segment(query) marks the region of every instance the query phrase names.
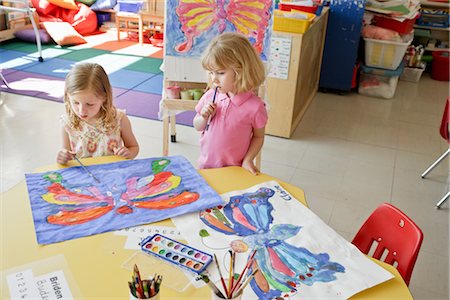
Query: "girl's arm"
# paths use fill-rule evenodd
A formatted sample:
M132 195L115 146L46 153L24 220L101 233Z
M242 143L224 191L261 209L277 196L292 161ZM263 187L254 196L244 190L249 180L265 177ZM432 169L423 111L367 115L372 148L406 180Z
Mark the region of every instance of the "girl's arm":
M124 147L121 147L114 150L115 155L118 155L126 158L131 159L135 158L138 154L139 150L139 146L137 141L132 130L130 121L125 114L121 119L121 136L124 143Z
M73 159L74 158L74 154L71 150L70 141L69 137L64 127L62 127L62 149L59 150L57 156L57 163L62 164L67 164L68 161Z
M254 175L258 174L260 172L259 171L255 166L253 161L259 152L262 148L264 141L265 127L261 128L255 129L253 129L253 134L248 151L243 160L242 167L246 169L252 173Z

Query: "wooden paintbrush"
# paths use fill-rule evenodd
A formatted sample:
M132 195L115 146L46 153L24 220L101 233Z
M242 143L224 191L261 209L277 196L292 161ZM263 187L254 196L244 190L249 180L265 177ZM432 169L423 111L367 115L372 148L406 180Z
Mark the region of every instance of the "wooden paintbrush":
M96 182L101 183L99 179L94 176L86 167L75 155L74 158L80 165Z

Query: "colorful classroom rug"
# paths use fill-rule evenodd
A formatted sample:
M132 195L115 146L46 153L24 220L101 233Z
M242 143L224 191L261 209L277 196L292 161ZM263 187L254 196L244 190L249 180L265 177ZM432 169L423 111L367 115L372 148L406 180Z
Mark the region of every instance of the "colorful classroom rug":
M135 41L125 40L117 41L116 32L107 32L85 37L88 43L76 46L62 47L54 44L42 45L42 55L45 62L39 62L36 44L23 42L16 39L0 43L0 69L9 85L0 80L0 91L30 96L63 103L64 79L73 65L82 61L99 63L104 67L109 76L113 89L115 103L118 108L126 109L128 115L157 120L163 85L163 74L160 69L163 56L163 49L147 44L141 46ZM192 126L193 112L185 112L177 115L177 123Z

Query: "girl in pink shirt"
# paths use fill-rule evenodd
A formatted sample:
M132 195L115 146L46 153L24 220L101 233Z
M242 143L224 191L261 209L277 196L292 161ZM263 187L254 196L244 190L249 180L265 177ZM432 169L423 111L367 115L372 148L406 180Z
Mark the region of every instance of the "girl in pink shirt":
M241 166L256 175L259 171L254 164L254 159L263 146L265 127L268 117L264 102L254 93L265 80L265 71L264 66L258 54L246 37L237 33L223 33L211 41L202 58L202 67L209 72L209 84L210 90L204 94L195 108L197 113L193 122L196 129L202 132L200 139L200 146L201 154L197 164L200 169L209 168L216 168L228 166Z

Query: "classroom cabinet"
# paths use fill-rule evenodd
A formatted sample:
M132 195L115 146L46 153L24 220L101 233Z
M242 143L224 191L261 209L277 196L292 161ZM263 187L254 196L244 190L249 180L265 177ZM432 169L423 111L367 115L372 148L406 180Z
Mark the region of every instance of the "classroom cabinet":
M324 49L323 60L320 78L320 88L326 90L350 91L352 87L352 81L355 63L357 58L360 39L360 35L365 6L365 0L357 0L353 1L330 1L330 7L329 18Z
M282 137L290 138L317 92L319 83L319 79L324 43L328 17L328 7L324 7L320 16L315 19L307 31L303 34L299 34L275 31L271 34L275 37L285 37L291 39L291 46L288 71L288 78L284 79L267 77L267 97L269 104L269 119L266 128L266 134Z

